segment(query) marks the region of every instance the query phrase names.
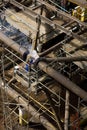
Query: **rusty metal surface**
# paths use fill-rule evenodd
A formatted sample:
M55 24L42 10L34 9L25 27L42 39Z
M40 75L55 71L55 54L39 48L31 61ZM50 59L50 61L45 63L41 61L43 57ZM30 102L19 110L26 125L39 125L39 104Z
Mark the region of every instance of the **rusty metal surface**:
M45 73L46 76L52 78L50 79L56 82L60 84L59 85L61 84L61 91L63 88L66 92L67 88L71 93L69 94L73 94L72 98L75 94L77 101L79 96L82 100L87 102L87 92L81 88L79 88L84 86L80 86L80 87L74 83L72 77L69 76L71 76L72 76L72 72L70 69L70 73L68 69L65 71L69 72L69 74L68 78L65 77L63 72L58 69L59 65L62 64L60 65L64 67L68 65L66 64L63 65L62 63L59 64L57 61L57 67L54 67L54 64L48 64L42 61L41 61L38 63L39 67L38 69L42 72ZM19 55L23 55L25 51L25 49L21 47L20 49L20 45L17 44L15 40L15 42L6 36L2 33L0 31L0 37L1 41L19 53L21 54ZM69 37L72 37L78 39L78 41L82 41L82 44L85 44L87 43L87 39L84 39L83 36L82 36L77 33L75 33L69 30L70 25L74 23L72 22L69 23L71 24L67 24L64 26L62 26L58 24L55 25L59 25L57 27L60 31L64 31L66 34L67 36L67 32L69 33ZM31 112L33 116L37 114L37 119L41 119L41 123L48 129L56 130L55 126L48 121L47 123L47 120L48 118L45 119L43 115L40 116L40 113L38 112L35 113L35 108L34 110L30 104L29 106L29 111ZM68 53L66 55L62 55L59 59L60 62L66 62L66 59L69 62L75 60L73 61L84 60L82 59L87 60L87 57L83 56L84 57L75 57L77 56L71 58L67 57L69 56ZM27 104L28 103L23 100L24 96L23 98L19 97L20 94L11 89L10 91L10 89L12 86L8 87L8 93L14 98L18 96L20 100L19 99L19 103L21 103L25 104L25 108L28 110ZM44 20L48 25L53 24L52 26L57 22L48 19L42 16L40 16L43 23ZM61 42L61 43L58 44L62 44L62 48L62 50L65 44L65 50L61 52L63 52L68 51L67 46L67 44L71 45L73 45L65 42L64 43L63 45L62 42L63 42L63 38ZM48 51L45 51L45 54L48 54L49 52L53 52L56 47L59 47L57 46L53 46L53 47L48 49ZM37 78L35 82L33 81L34 82L36 87L38 86L37 84L39 83L38 78L40 81L40 79L37 75L36 79ZM23 11L28 14L29 8L27 11L26 7L21 6L23 7L23 9L20 7L22 10ZM35 17L36 13L31 10L30 11L28 16L30 16L34 14ZM25 91L25 87L26 85L24 83L23 89L20 90L26 93L27 96L27 92ZM47 78L46 82L46 90L50 89L49 88L49 85L48 87L47 83L49 83ZM50 110L54 113L53 114L51 117L54 117L55 113L57 115L58 113L57 111L53 112L52 109ZM39 96L38 96L34 98L37 102L39 101L43 102L42 101L40 98L38 101L37 97L39 98ZM49 91L49 94L53 94L54 91L51 88ZM42 95L42 91L44 91L46 95L46 92L44 90L45 87L40 86L42 87L41 95ZM20 77L21 83L21 85L23 85L22 82L23 82L26 80L24 77L24 81ZM48 97L44 96L47 100L52 100L48 95ZM53 104L52 101L49 105L51 106L51 103L52 105L52 107L55 103L53 100ZM47 109L46 114L49 110L48 107L46 106ZM56 87L57 91L59 88L58 87L60 86L56 86ZM11 0L11 2L13 2L14 4L15 0ZM54 84L52 81L51 83L53 86L54 88ZM58 94L56 90L55 94L58 96L57 94ZM72 99L70 102L70 106L72 103ZM37 16L34 18L36 21ZM81 45L81 43L76 43L80 45L77 46ZM31 79L28 79L30 80L27 82L28 84ZM18 83L19 78L17 77L18 80L17 81ZM63 56L64 56L68 56L64 58ZM71 49L69 48L70 51L72 48L71 46ZM72 66L68 66L69 67L70 67L71 70L71 67ZM30 73L29 76L28 74L29 78L30 78ZM33 92L34 96L36 95ZM14 84L15 86L18 84ZM35 104L36 105L37 105L36 101ZM74 110L77 110L77 108L75 107L76 109ZM16 1L15 6L17 3ZM37 70L36 66L35 69ZM16 5L19 6L19 5L20 4ZM58 55L57 55L58 57L60 56ZM73 63L69 64L71 65ZM73 73L75 71L74 69ZM45 83L43 82L42 82L40 83ZM38 107L39 109L41 108L39 107ZM56 116L55 120L56 118L58 119ZM55 122L57 122L56 119ZM74 46L73 48L75 49ZM55 60L53 59L52 59L51 60ZM70 78L71 78L71 80L69 79ZM10 83L9 81L8 84ZM32 88L32 83L31 86ZM34 104L34 99L33 102ZM60 118L62 117L61 115ZM60 47L59 49L61 49ZM11 52L10 54L12 54ZM72 56L71 54L70 56ZM47 59L49 60L51 59ZM24 76L24 72L23 75ZM19 76L21 77L21 75ZM10 85L12 85L11 83ZM13 94L14 92L14 96ZM55 97L54 99L56 99ZM51 116L47 116L49 117ZM69 28L66 28L67 27ZM6 59L6 56L5 57ZM64 68L62 69L63 70ZM77 81L76 82L77 84ZM19 89L19 86L18 87ZM63 86L65 87L62 87ZM41 96L40 97L41 99ZM52 97L53 99L53 96ZM42 109L42 106L41 107ZM64 114L64 111L63 112ZM50 119L51 121L51 118Z
M1 32L0 33L0 40L5 43L9 46L15 50L19 53L19 51L22 56L23 54L24 51L25 53L25 49L24 48L20 48L20 47L17 43L6 36Z
M47 66L49 65L45 64L47 63L41 62L39 64L40 69L42 69L44 71L53 78L65 87L80 97L86 101L87 101L87 92L86 92L83 90L78 86L67 78L61 74L50 67Z
M47 128L47 130L58 130L44 117L43 116L40 116L40 113L36 111L36 109L32 106L29 104L29 106L28 106L28 101L25 99L21 95L11 88L11 87L8 87L7 92L8 95L10 95L10 97L11 97L14 99L18 102L19 101L20 104L23 104L23 105L28 112L28 109L32 116L35 116L36 119L37 119L37 121L40 120L40 122L43 124L43 126L45 126ZM4 88L2 86L0 86L0 89L2 89L3 90ZM0 76L0 82L2 82L2 80ZM17 97L19 97L19 100L18 99ZM36 116L35 115L36 115Z
M87 101L87 97L86 100L85 98L87 94L87 92L86 92L79 87L67 78L61 74L59 73L55 70L49 67L47 67L47 64L43 62L40 62L39 65L40 69L41 69L53 78L61 84L63 85L68 89L80 97L84 99ZM13 48L12 44L13 45L14 45L13 42L13 40L11 40L8 38L6 36L4 40L4 36L1 32L0 35L1 37L0 38L3 42L11 47L16 50L17 50L18 53L18 50L20 54L23 54L25 51L25 49L21 49L21 51L19 51L20 46L16 43L15 45L17 45L17 46ZM8 41L10 42L7 42Z
M70 14L68 14L65 12L59 9L58 9L54 6L53 6L50 4L42 0L36 0L39 2L43 4L50 9L55 11L60 15L62 15L62 17L67 17L65 18L71 19L71 22L75 21L79 23L79 24L84 26L87 27L87 23L82 22L78 19L77 19ZM72 1L73 3L73 0ZM79 0L77 0L77 1L78 1ZM87 7L87 6L86 5L86 7Z
M47 58L41 57L42 62L43 61L47 61L51 62L52 61L65 62L73 62L77 61L75 62L80 61L87 61L87 56L77 56L75 57L65 57L51 58Z
M49 19L41 15L39 15L41 20L43 24L47 24L51 26L55 29L55 28L61 30L67 34L69 36L71 36L72 34L73 37L78 39L79 40L84 41L82 42L86 41L85 42L87 41L82 37L81 37L77 34L74 33L67 29L62 26L61 26L57 23L56 22ZM24 12L35 20L36 20L36 19L38 15L37 13L26 7L19 3L14 0L15 1L11 0L10 3L21 9L22 9L23 13Z

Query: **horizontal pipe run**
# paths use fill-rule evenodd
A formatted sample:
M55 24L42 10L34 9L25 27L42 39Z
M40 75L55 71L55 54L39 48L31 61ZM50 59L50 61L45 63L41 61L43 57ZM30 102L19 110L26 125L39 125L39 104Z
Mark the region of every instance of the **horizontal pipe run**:
M65 17L69 19L71 19L71 21L77 22L79 24L85 27L87 27L87 24L83 22L81 22L81 21L70 14L67 14L67 13L63 11L58 9L57 7L52 5L45 1L45 2L42 0L36 0L39 2L52 10L56 12L61 16ZM52 3L51 1L53 0L49 1Z
M64 86L64 87L72 92L87 102L87 92L86 92L77 85L71 81L70 82L69 78L67 78L60 73L55 70L51 67L47 66L49 65L44 62L39 62L39 64L38 64L40 69L42 70L54 79Z
M13 90L10 86L6 88L6 90L7 94L17 101L18 103L23 105L28 112L29 109L29 113L30 112L33 117L34 115L34 118L38 121L40 121L42 125L46 128L48 129L46 130L57 130L45 117L41 116L39 112L37 112L35 108L29 104L29 107L28 105L28 101L26 100L22 97L21 96L21 95L14 90ZM4 89L3 90L5 89L4 86L0 86L0 89ZM1 78L0 79L0 84L2 84L2 82L3 82Z
M38 15L37 13L23 5L18 2L14 0L10 0L9 2L14 5L20 9L28 15L32 17L34 19L36 19ZM62 31L67 33L68 34L69 33L70 34L72 33L58 24L55 24L54 22L47 18L41 15L39 15L42 22L42 23L46 24L45 23L53 27L53 26L57 25L55 26L59 28L58 29L62 30Z
M67 29L62 26L61 26L57 23L54 22L56 21L51 21L51 20L41 15L39 15L42 23L47 24L53 27L54 28L56 28L63 31L64 32L68 35L71 36L71 35L75 38L85 43L86 45L86 40L82 37L77 34L74 33ZM14 0L9 0L11 1L7 1L9 2L17 7L23 11L28 15L32 17L34 19L36 19L38 15L37 13L23 5L18 2ZM70 17L70 19L71 19L71 18Z
M79 56L75 57L62 57L54 58L50 58L40 57L40 59L38 60L43 61L47 61L52 62L52 61L65 62L72 62L83 61L87 61L87 56Z
M86 100L87 102L87 92L86 92L74 83L64 76L55 70L51 67L47 67L49 66L47 64L43 62L39 62L39 64L38 64L40 69L42 70L53 78L61 84L67 89L68 89L72 92L76 94L78 96L84 100ZM12 42L13 43L14 43L13 40L12 40L3 35L2 34L0 31L0 39L6 44L8 45L13 49L22 55L23 55L25 51L26 50L21 48L21 51L19 51L19 46L16 42L13 48ZM2 37L1 36L3 36L7 38L5 39Z
M39 15L42 22L43 23L44 23L48 24L54 28L56 28L60 30L61 30L67 34L67 35L72 36L80 41L84 42L84 44L87 44L86 38L85 40L82 36L81 36L72 32L73 31L68 30L62 26L60 26L60 25L55 23L55 22L50 20L47 18L40 15ZM7 1L19 8L23 11L28 15L31 17L32 17L35 21L38 15L37 13L23 5L18 2L14 0L10 0L9 2L9 0ZM70 16L70 21L72 19ZM63 15L62 12L61 15ZM59 12L60 12L60 11L59 10ZM65 14L64 13L64 15L65 15ZM85 26L85 25L84 24L84 26Z
M26 50L22 47L19 45L14 41L9 38L1 32L0 33L0 40L3 42L11 48L22 55L23 55L23 54Z
M77 51L83 49L87 48L87 44L83 44L83 45L77 47L73 50L68 53L72 54Z

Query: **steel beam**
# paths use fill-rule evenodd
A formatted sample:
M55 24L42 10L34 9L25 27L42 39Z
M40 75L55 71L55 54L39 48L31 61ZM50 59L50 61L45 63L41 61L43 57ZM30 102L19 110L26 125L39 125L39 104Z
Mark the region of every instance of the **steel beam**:
M39 64L38 64L40 69L42 70L49 75L54 79L64 86L67 90L68 89L75 94L84 100L87 101L87 92L86 92L77 85L71 81L70 82L69 78L67 78L60 73L55 70L51 67L47 66L49 65L44 62L39 62ZM5 37L6 39L5 39L2 37L1 36L4 36L4 35L5 34L1 35L3 33L0 32L0 39L6 44L13 49L22 55L24 54L25 50L24 48L21 48L21 51L19 51L20 46L16 43L12 42L14 41L10 39L5 36ZM8 39L8 41L6 40L7 39ZM17 44L17 47L15 47L16 46ZM14 47L13 46L14 44Z
M72 54L77 51L80 50L87 48L87 44L83 44L83 45L77 47L73 50L68 53Z
M18 102L20 103L18 104L22 104L26 110L30 112L33 117L37 120L41 122L41 125L42 123L44 127L48 129L46 130L57 130L45 117L41 116L42 115L38 112L37 112L35 108L29 104L29 103L25 98L21 97L21 95L14 90L9 86L10 87L5 88L5 86L0 85L0 89L6 90L4 89L6 89L7 94L12 97L12 98ZM1 85L3 81L2 80L0 76L0 83Z
M40 32L41 20L39 16L37 18L37 30L36 34L35 43L34 49L36 49L37 48L38 40ZM40 10L40 15L42 15L43 11L43 5Z
M47 66L49 65L44 62L39 62L39 64L38 64L40 69L42 70L49 75L54 79L64 86L64 87L72 92L87 102L87 92L82 89L77 85L74 83L68 78L67 78L60 73L55 70L51 67Z
M52 21L49 19L41 15L39 15L41 20L41 21L44 25L47 24L51 26L55 29L55 28L61 30L67 34L67 35L71 36L71 35L75 38L81 41L86 43L87 42L86 39L83 38L77 34L76 34L71 31L67 29L62 26L61 26L57 23L56 23L53 21ZM9 0L11 1L7 1L14 5L20 9L25 13L31 17L32 17L35 21L38 15L37 13L30 9L26 7L18 2L14 0Z
M52 5L43 0L37 0L38 2L44 5L54 11L58 13L56 14L59 14L61 16L62 14L62 16L67 18L71 20L72 21L76 22L81 25L85 27L87 27L87 24L83 22L82 22L78 19L72 16L70 15L72 14L67 14L67 13L59 9L55 6ZM72 2L74 1L72 0L71 0ZM50 2L51 2L51 1L50 0ZM87 2L86 1L86 3L87 3Z

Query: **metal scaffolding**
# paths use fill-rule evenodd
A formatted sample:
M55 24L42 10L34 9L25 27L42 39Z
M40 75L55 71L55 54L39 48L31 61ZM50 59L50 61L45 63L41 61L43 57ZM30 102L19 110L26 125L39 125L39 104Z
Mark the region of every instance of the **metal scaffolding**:
M62 25L62 26L47 18L42 15L42 9L40 16L33 10L46 6L46 2L37 0L37 2L29 8L26 7L20 3L14 0L8 2L19 8L26 14L32 17L35 21L37 18L36 41L30 42L32 41L31 37L27 36L18 29L12 26L4 19L4 23L2 23L0 30L0 39L2 43L3 52L1 58L1 76L0 81L1 85L0 87L2 95L3 103L3 121L6 130L28 130L32 127L31 123L34 123L36 127L40 126L45 128L48 130L66 130L70 129L71 130L80 129L80 125L87 117L84 116L86 112L87 106L87 92L80 86L79 82L87 79L87 74L85 70L82 69L85 67L81 67L80 63L85 63L86 66L87 59L86 55L82 57L78 56L77 57L70 51L75 52L77 48L72 47L70 43L72 39L76 39L85 44L86 40L79 34L81 30L77 33L72 32L71 28L70 28L72 17L67 17L70 18L70 26L68 23L69 30ZM62 34L64 34L64 38L54 45L50 47L46 50L42 49L44 51L39 53L40 58L38 60L35 64L29 64L23 60L23 55L27 50L31 51L32 45L36 50L37 44L43 45L48 42L48 37L52 35L53 33L55 40ZM44 26L44 21L47 25L51 28L49 32L45 32L45 34L39 35L40 31L40 26ZM54 57L47 58L51 52ZM56 15L62 14L60 10ZM80 79L77 83L76 78ZM80 25L85 27L86 25L82 24ZM50 6L48 3L46 8ZM49 7L52 9L53 10L52 6ZM78 20L75 21L75 25ZM54 41L50 41L51 44ZM28 68L26 70L26 64ZM31 9L34 5L35 7ZM49 8L45 10L48 11ZM54 7L54 12L56 10ZM81 23L78 21L79 25ZM69 46L66 44L70 44ZM64 18L64 13L63 16Z
M52 106L49 105L51 105L49 101L47 100L49 100L48 96L45 102L39 101L36 98L38 93L38 92L42 93L46 91L47 93L47 91L52 95L51 99L54 100L51 102L55 103L55 108L58 107L57 109L61 111L61 107L62 103L60 102L66 102L66 99L64 98L62 98L61 92L53 92L50 87L51 84L52 86L52 79L46 74L42 72L39 72L42 70L38 70L38 79L40 80L37 80L37 71L32 68L30 72L27 72L20 66L20 69L16 70L16 72L14 75L15 70L13 73L12 79L5 84L8 85L6 89L8 90L5 90L8 95L8 92L10 96L13 97L13 100L10 101L10 100L5 101L5 105L7 105L7 104L15 106L11 111L10 109L12 108L9 108L9 115L8 114L7 117L4 118L8 119L8 117L12 120L10 121L14 122L14 118L10 118L10 114L12 117L13 113L16 113L17 117L15 117L16 122L19 117L19 115L14 111L17 109L21 106L25 107L27 111L29 110L29 113L34 114L28 120L28 121L32 121L35 117L37 120L37 116L36 115L40 112L40 117L40 121L42 124L47 126L47 129L50 129L54 126L50 126L49 125L46 121L47 120L43 118L44 114L46 114L50 117L48 118L52 118L53 121L57 123L56 121L55 113L51 110ZM13 65L17 65L19 66L16 62L15 64L13 59L18 58L20 61L21 59L11 52L11 51L6 48L5 47L6 52L7 50L9 54L14 55L10 58L6 54L4 59L9 59L12 63ZM24 97L23 97L19 94L18 94L15 96L13 96L13 91L15 93L17 93L13 90L12 89L14 86L16 90L20 91L23 96L24 93L27 97L28 96L27 102L24 102ZM33 103L38 106L39 104L39 108L36 112L37 114L34 113L35 109L32 113L32 110L29 104L26 103L29 103L30 101L30 104ZM69 106L71 110L71 107L74 111L79 112L78 104L77 102L77 107L73 106L69 101ZM14 79L16 79L18 83L20 80L21 84L25 87L20 88L15 84L13 83ZM35 95L36 94L35 98L34 98L30 95L33 91ZM65 127L69 127L73 126L73 123L71 123L67 126ZM11 128L15 127L15 126L11 127L7 122L7 119L6 121L6 122L9 126ZM46 81L46 84L43 84L48 78L48 82ZM16 126L17 129L17 125L19 129L19 125L15 124ZM47 123L47 124L44 124L43 120L45 120L45 123ZM15 99L17 103L12 102L14 101ZM7 109L4 110L6 110L5 115L6 115ZM26 88L25 92L24 89L22 88ZM76 120L76 124L78 121L79 120ZM81 102L80 100L79 105L81 105L80 102ZM28 105L29 105L29 109L28 109ZM26 76L30 75L29 76L29 77ZM7 96L3 97L6 98L6 97ZM40 75L40 79L39 77ZM35 93L36 91L37 93ZM41 112L39 111L43 111ZM81 118L80 116L79 118ZM30 79L32 80L29 80ZM83 105L83 102L82 103ZM56 113L57 115L57 112Z

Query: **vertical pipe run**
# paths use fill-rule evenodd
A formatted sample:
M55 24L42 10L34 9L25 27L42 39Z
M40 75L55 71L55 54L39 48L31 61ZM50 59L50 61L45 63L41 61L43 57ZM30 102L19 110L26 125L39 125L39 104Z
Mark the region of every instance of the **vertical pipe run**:
M69 119L69 98L70 94L68 90L66 90L66 95L65 108L65 119L64 126L64 130L68 130L68 126L69 122L68 123Z
M35 41L34 49L37 49L38 40L40 32L41 20L40 15L41 15L42 15L43 11L43 6L41 6L40 14L39 16L38 14L38 16L36 20L37 24L38 23L37 27L37 31Z

